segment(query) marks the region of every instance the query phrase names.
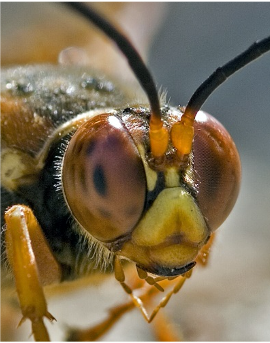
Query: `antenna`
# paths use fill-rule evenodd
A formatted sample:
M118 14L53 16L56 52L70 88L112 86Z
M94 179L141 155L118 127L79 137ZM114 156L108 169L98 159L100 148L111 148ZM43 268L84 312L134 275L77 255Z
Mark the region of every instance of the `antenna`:
M200 86L194 93L188 103L185 110L185 115L195 118L196 114L199 110L203 104L214 91L216 89L232 75L251 62L258 58L262 55L270 50L270 37L261 40L256 42L252 44L249 48L227 63L221 67L217 68L215 72L210 75Z
M168 131L163 125L161 118L160 104L157 90L153 78L138 52L125 35L121 33L112 25L106 20L98 14L91 8L89 6L79 2L66 2L65 4L81 14L95 25L109 37L114 42L115 42L120 50L126 58L132 70L136 76L141 86L144 90L148 98L151 111L149 136L150 138L151 151L154 157L157 158L161 157L165 154L167 147L169 138Z

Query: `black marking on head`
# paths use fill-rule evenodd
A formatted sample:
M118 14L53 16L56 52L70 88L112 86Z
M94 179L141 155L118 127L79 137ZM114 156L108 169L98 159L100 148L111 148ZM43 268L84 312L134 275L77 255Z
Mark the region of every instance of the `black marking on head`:
M93 182L96 190L98 194L102 196L106 196L107 192L106 176L105 178L105 176L103 167L101 165L97 165L94 170L93 177Z
M160 193L165 187L165 177L163 172L158 172L158 177L156 182L155 187L152 191L147 191L146 200L145 202L144 213L150 208L157 197Z
M146 270L149 272L156 275L161 276L168 277L172 276L176 276L181 275L187 272L191 269L197 264L194 261L182 267L178 268L171 268L165 267L155 266L150 270ZM144 270L146 268L139 266L140 268Z

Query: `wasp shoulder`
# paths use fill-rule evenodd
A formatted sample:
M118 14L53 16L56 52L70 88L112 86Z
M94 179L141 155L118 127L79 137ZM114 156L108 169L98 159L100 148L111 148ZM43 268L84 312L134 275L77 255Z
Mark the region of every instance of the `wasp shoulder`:
M91 70L80 67L43 66L33 66L19 67L5 70L2 75L2 99L1 104L3 117L2 118L2 127L3 139L6 144L34 153L38 151L43 144L44 138L48 137L51 131L59 125L79 114L96 108L117 106L123 102L123 95L114 85L114 83L99 75Z

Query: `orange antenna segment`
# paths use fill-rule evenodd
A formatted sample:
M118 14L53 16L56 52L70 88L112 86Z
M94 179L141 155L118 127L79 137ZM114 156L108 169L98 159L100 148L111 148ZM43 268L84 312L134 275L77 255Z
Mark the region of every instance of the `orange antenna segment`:
M171 131L171 138L173 146L177 149L177 154L182 157L182 156L190 154L192 148L192 144L194 135L194 121L195 117L193 116L189 116L188 113L183 113L182 117L180 122L173 125Z
M168 146L169 138L169 133L166 127L163 126L163 124L162 120L157 118L152 114L150 122L149 134L150 142L150 146L153 157L158 158L159 158L165 155Z

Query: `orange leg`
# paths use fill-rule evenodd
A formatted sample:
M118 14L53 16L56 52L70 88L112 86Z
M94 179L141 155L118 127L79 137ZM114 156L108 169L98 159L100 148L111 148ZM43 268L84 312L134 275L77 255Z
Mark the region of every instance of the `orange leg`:
M32 326L32 332L36 341L49 341L49 336L42 317L48 318L51 322L56 319L47 311L47 305L40 279L36 258L33 248L32 236L34 241L42 242L43 235L40 227L33 213L28 207L21 205L16 205L8 209L5 214L6 228L5 236L6 240L6 246L7 256L13 270L16 286L18 296L23 317L19 325L27 318L31 320ZM46 251L48 253L48 248L43 237L44 246L41 254ZM53 256L49 257L53 262Z

